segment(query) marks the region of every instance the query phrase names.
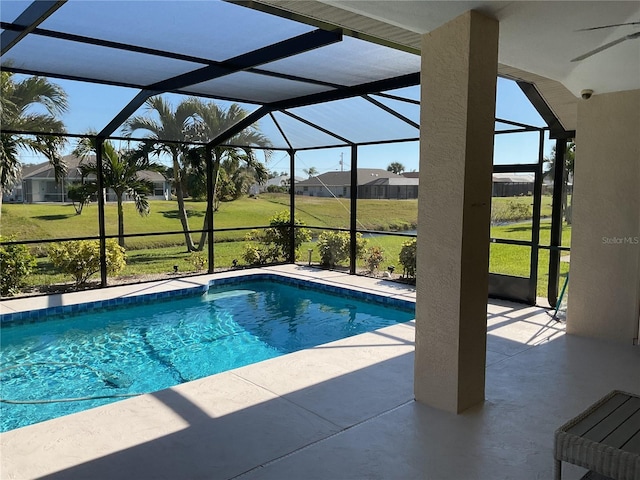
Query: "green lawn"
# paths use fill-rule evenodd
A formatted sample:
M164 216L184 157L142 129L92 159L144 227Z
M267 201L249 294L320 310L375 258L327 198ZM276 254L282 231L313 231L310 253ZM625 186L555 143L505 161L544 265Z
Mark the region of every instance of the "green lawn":
M3 204L0 234L4 236L14 235L18 240L97 236L97 204L87 205L81 215L76 215L73 205L35 204ZM127 238L127 266L121 275L172 272L176 264L180 272L193 271L194 267L188 262L182 233L155 237ZM264 194L257 198L242 198L236 201L222 204L214 219L216 228L231 228L267 225L274 214L289 208L289 196L284 194ZM417 221L417 200L358 200L358 228L383 231L415 229ZM308 226L348 228L350 199L340 199L296 196L296 216ZM173 201L151 201L151 214L145 217L138 216L132 203L125 203L125 232L131 234L182 230L177 215L177 204ZM490 271L512 275L529 276L529 247L490 244ZM246 231L234 232L217 232L216 237L215 258L216 267L230 267L235 258L241 266ZM379 246L385 251L385 260L380 270L385 272L389 265L394 265L397 273L403 273L397 257L406 238L386 235L367 238L368 246ZM64 282L67 278L56 273L46 256L44 245L31 248L39 256L37 270L30 280L34 285ZM491 227L491 237L526 240L531 240L531 222ZM202 229L206 203L186 201L191 229ZM540 250L538 295L546 295L547 283L548 251ZM117 234L116 206L107 203L105 212L107 234ZM312 262L319 263L319 257L314 241L301 246L299 261L308 262L308 250L312 248ZM518 204L531 205L531 197L493 198L494 205ZM542 220L540 244L549 244L550 220ZM546 195L543 199L542 216L551 214L551 198ZM563 245L569 245L571 232L570 226L566 226L563 233ZM358 260L358 267L365 269L364 261ZM563 264L563 274L568 270L568 264ZM321 231L313 229L315 238ZM196 243L200 234L194 233Z
M2 221L0 233L5 236L14 235L19 239L42 239L89 236L98 235L97 204L86 206L81 215L76 215L73 205L32 204L4 204L2 208ZM233 202L222 203L219 211L215 213L214 220L216 228L227 228L268 225L270 219L275 213L289 209L289 196L282 194L264 194L257 198L244 197ZM361 228L378 230L403 229L415 228L417 220L417 200L360 200L358 204L358 219ZM349 199L339 199L298 196L296 200L296 217L308 225L349 228ZM136 213L133 203L124 203L125 234L131 234L170 231L181 231L181 225L178 219L176 201L150 201L151 211L148 216L142 217ZM186 205L191 229L202 229L206 202L194 202L186 201ZM117 234L117 217L115 204L108 203L105 209L107 234ZM131 247L144 248L146 241L156 245L163 242L168 245L183 241L179 235L158 241L147 238L131 240ZM219 238L226 239L230 235L221 233ZM244 238L244 232L234 236Z

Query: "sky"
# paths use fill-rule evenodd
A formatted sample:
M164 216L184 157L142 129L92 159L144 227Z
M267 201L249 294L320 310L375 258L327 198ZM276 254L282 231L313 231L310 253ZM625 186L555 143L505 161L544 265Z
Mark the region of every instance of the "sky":
M51 81L63 87L67 93L69 101L69 108L63 119L69 132L78 133L101 130L138 92L134 89L55 79ZM358 167L363 168L377 168L386 169L391 162L399 162L404 166L406 171L419 171L419 142L407 142L382 145L358 147ZM496 117L515 121L536 126L544 126L544 122L514 81L499 78L497 89ZM495 135L494 164L525 163L536 163L538 154L539 133L528 133ZM349 170L351 164L350 147L297 152L295 176L302 177L308 176L304 171L313 168L321 173L343 169ZM272 171L279 172L289 171L289 158L287 152L275 151L268 157L267 168ZM411 98L419 99L419 87L412 87L401 92ZM23 163L37 163L44 160L27 153L23 157ZM408 105L413 110L402 113L419 122L417 107ZM167 99L171 102L176 103L182 100L183 96L168 94ZM66 153L70 153L76 143L73 139L66 148ZM545 155L549 155L551 143L548 139L545 143ZM252 110L258 107L252 105L245 105L246 110ZM276 130L267 128L262 130L266 133ZM218 102L224 107L230 104L227 102ZM143 114L145 110L141 109L136 114Z

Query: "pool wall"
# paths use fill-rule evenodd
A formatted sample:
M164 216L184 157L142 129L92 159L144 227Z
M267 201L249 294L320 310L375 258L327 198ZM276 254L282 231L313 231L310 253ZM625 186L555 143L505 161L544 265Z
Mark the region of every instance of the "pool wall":
M68 305L59 305L26 311L14 312L0 314L0 324L17 324L32 323L46 320L48 316L70 314L94 311L125 306L136 305L190 296L197 296L206 294L212 287L237 284L248 281L270 281L295 286L299 288L312 288L337 295L349 297L365 301L407 310L412 310L416 307L414 301L380 295L324 283L317 281L292 277L277 273L250 273L230 277L214 278L203 284L185 288L180 288L158 292L112 298Z

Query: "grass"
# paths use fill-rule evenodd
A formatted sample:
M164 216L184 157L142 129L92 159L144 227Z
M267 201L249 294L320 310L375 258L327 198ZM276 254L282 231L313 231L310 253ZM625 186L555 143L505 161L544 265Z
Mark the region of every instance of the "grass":
M97 204L86 206L81 215L76 215L72 205L39 204L3 204L2 209L2 223L0 233L4 236L12 235L19 240L30 240L92 236L98 236ZM124 276L157 273L172 272L176 264L180 272L193 271L194 267L186 260L189 256L184 246L183 233L150 237L127 238L127 268L120 274ZM242 198L234 202L224 203L214 217L216 229L266 225L275 213L289 209L289 196L284 194L263 194L256 198ZM381 231L413 230L417 226L417 200L358 200L358 228ZM349 226L350 199L340 199L296 196L296 217L307 225L345 228ZM176 201L151 201L151 213L145 217L138 215L130 202L124 205L125 233L132 234L181 230ZM529 276L529 247L495 244L490 245L490 272L521 276ZM216 267L229 268L235 258L242 267L245 231L216 233L215 260ZM368 246L379 246L385 251L385 260L379 271L386 271L389 265L395 265L397 274L403 272L398 260L400 250L407 237L380 235L368 239ZM57 273L46 256L46 245L31 247L38 256L38 267L30 280L33 285L44 285L69 281L62 275ZM531 240L531 221L491 227L491 237L521 240ZM186 201L191 229L201 229L206 207L206 202ZM540 250L538 295L546 296L548 260L548 251ZM116 205L107 204L105 210L107 235L117 234ZM499 207L509 204L531 205L532 197L513 197L509 198L493 198L493 204ZM308 262L308 250L312 248L312 262L319 263L319 255L313 241L301 247L299 261ZM540 243L549 245L550 220L541 220ZM543 196L541 215L545 217L551 214L551 197ZM563 231L563 245L570 245L571 227L566 225ZM366 268L364 260L358 260L358 268ZM568 264L562 263L563 275L568 269ZM312 233L316 237L321 231L313 229ZM194 233L193 238L197 242L200 234Z

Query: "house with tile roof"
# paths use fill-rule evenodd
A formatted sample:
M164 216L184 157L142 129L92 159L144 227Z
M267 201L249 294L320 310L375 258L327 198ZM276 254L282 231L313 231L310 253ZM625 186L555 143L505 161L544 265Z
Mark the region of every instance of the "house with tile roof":
M63 159L67 167L67 173L62 181L56 181L54 169L48 161L40 164L25 166L22 171L22 181L15 185L13 189L6 194L4 200L16 203L36 203L49 202L66 203L71 201L68 197L68 187L73 183L83 181L79 167L81 163L95 161L95 157L91 156L84 160L72 155L66 155ZM143 171L138 174L141 179L147 180L153 183L153 193L147 197L151 200L168 200L171 196L171 184L160 172ZM106 201L116 201L115 194L109 190L106 195ZM129 200L125 194L125 201Z
M418 194L418 178L409 178L381 169L358 168L357 172L358 186L358 198L365 199L416 199ZM296 183L295 190L297 194L309 196L351 198L351 171L334 171L324 173Z

